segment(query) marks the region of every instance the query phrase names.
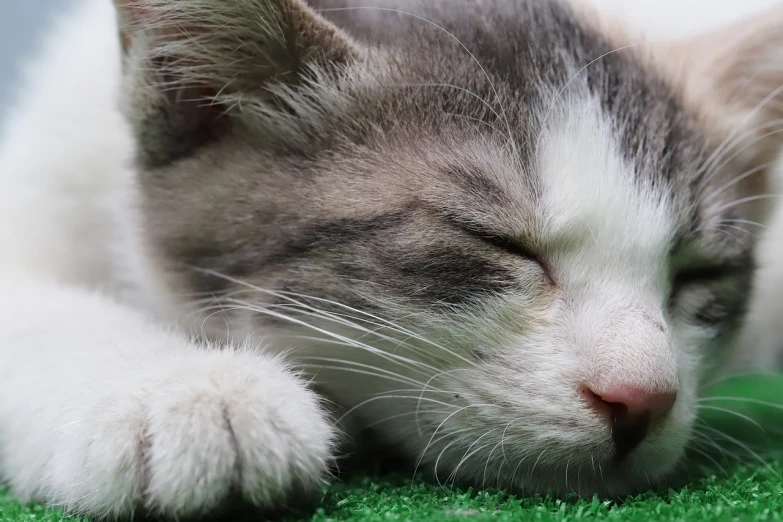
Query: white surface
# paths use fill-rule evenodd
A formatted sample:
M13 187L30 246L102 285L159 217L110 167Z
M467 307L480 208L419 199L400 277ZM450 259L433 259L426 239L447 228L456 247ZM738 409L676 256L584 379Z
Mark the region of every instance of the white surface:
M666 37L673 36L680 36L717 27L759 12L772 6L782 4L781 0L744 0L740 1L712 0L588 0L593 4L612 12L624 15L628 21L650 32L652 36Z
M41 35L47 23L56 13L73 4L75 0L0 0L0 108L8 102L8 96L13 83L18 75L18 66L21 60L30 52L32 45Z

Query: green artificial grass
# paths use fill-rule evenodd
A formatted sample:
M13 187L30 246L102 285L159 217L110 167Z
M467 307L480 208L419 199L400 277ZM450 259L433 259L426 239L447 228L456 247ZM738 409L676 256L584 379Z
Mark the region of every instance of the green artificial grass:
M561 521L598 520L652 522L675 521L756 521L783 520L783 414L783 376L740 378L725 382L715 388L705 404L699 425L716 445L704 443L700 446L707 472L676 488L629 497L618 502L605 501L597 498L560 500L549 497L520 498L495 490L482 490L441 487L400 476L375 477L357 476L331 487L313 513L304 518L288 517L285 522L308 520L315 522L348 521L379 522L409 521L414 522L443 521ZM56 510L36 505L24 506L7 493L0 493L0 522L90 522L85 519L69 517Z

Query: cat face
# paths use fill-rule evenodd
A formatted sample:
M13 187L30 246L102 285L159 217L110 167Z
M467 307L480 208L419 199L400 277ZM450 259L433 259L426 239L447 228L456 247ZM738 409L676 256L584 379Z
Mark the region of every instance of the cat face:
M128 76L125 110L136 131L145 237L173 295L210 296L190 304L214 335L261 336L273 350L285 350L343 410L335 414L347 425L373 431L435 477L537 491L621 494L648 486L674 469L693 430L699 387L729 349L750 294L756 221L764 217L765 166L776 144L762 133L773 115L743 96L724 101L721 80L693 82L667 74L667 65L638 52L608 53L616 46L562 4L519 1L479 9L471 3L399 13L382 6L369 17L336 10L330 22L295 0L233 2L140 0L121 6ZM703 100L722 101L720 118L700 105Z

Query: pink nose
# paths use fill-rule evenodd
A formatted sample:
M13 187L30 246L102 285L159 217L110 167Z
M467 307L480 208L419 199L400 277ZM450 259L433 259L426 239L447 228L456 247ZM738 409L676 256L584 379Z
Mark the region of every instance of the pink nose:
M649 392L633 386L622 384L608 387L599 391L588 387L583 389L583 393L593 407L606 417L607 421L611 423L612 440L615 446L617 459L622 460L634 449L638 446L651 430L655 428L673 407L677 397L677 391L657 392Z

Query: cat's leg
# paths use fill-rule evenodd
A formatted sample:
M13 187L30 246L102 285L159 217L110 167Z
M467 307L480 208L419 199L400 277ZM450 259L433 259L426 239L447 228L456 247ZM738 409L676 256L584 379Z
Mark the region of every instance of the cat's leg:
M150 511L175 516L205 513L236 493L265 508L285 500L289 493L316 489L326 474L334 432L315 395L278 360L250 348L215 350L200 348L176 333L162 331L139 315L99 295L73 288L17 279L2 282L4 298L0 301L0 468L3 477L20 497L56 504L76 512L111 516Z

